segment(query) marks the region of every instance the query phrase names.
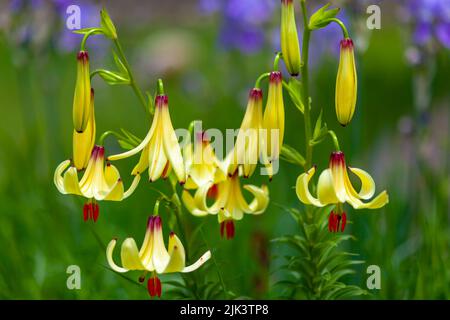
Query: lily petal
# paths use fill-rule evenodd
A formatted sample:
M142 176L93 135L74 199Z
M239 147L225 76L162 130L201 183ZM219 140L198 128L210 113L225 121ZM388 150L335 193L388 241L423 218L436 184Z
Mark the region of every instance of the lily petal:
M168 250L170 257L170 259L163 273L179 272L183 270L185 266L185 250L183 245L178 237L172 232L169 238Z
M297 196L303 204L308 204L313 205L317 207L323 207L324 205L310 193L308 186L309 182L314 174L316 169L317 168L313 167L306 172L307 173L303 173L297 178L296 187L296 192Z
M357 168L348 167L348 169L356 175L358 176L358 177L361 181L361 188L359 193L358 194L361 199L365 199L365 200L369 199L374 195L375 191L375 183L372 177L365 171L361 169Z
M252 185L245 185L243 188L247 190L252 193L255 198L253 200L249 205L249 207L250 211L246 213L260 214L263 213L266 209L269 203L269 191L268 186L264 185L260 188L256 186Z
M117 241L118 240L114 239L109 242L109 243L106 250L106 254L108 263L112 270L113 270L120 273L124 273L130 270L123 268L116 265L113 259L112 255L117 242Z
M184 268L181 272L186 273L192 272L193 271L197 269L207 261L211 258L211 253L212 252L208 251L204 254L193 264Z
M64 187L64 180L62 175L63 173L70 164L72 162L69 160L65 160L57 166L57 167L54 174L54 183L60 193L64 194L68 194L67 193Z

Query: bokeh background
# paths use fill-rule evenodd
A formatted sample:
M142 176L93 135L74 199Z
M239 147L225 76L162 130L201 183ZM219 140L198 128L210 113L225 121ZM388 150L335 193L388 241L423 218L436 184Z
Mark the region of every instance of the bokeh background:
M0 299L148 299L146 288L136 284L139 273L130 273L124 278L106 269L104 246L112 237L134 236L139 243L144 234L147 217L151 213L158 190L168 191L168 185L161 181L151 184L143 180L133 196L120 203L101 203L100 221L85 223L82 218L82 199L59 194L53 184L53 172L58 164L71 156L71 113L75 74L75 58L81 38L65 28L67 5L80 5L82 27L98 26L100 8L105 5L118 29L119 37L141 88L154 92L156 78L163 77L170 100L172 120L175 127L187 127L192 119L202 119L204 128L238 128L243 115L248 91L262 72L269 71L275 51L279 50L280 2L273 0L218 0L152 1L0 0ZM345 245L364 261L346 281L366 288L366 267L373 264L380 266L382 274L382 290L371 290L363 299L448 299L450 295L449 218L449 144L450 4L447 0L377 1L330 1L343 9L338 16L346 22L355 41L359 86L356 116L348 128L341 128L334 118L334 87L337 68L340 31L335 25L313 33L311 47L311 85L314 117L323 109L327 125L337 133L350 164L367 170L373 175L379 190L388 189L391 203L381 210L348 210L352 221L346 232L356 237ZM216 217L194 218L185 211L182 218L190 239L188 249L193 256L211 247L215 259L191 276L195 284L221 277L226 287L238 297L279 298L282 290L274 285L274 255L280 250L269 241L277 236L296 232L292 218L276 204L300 208L293 187L301 169L283 162L281 169L270 184L271 204L263 215L246 217L236 225L236 238L232 241L221 240ZM99 134L105 130L125 128L142 138L146 134L148 121L131 89L126 86L109 86L95 77L97 126ZM87 41L92 70L97 67L114 68L110 41L95 35ZM304 148L302 118L286 97L286 142L300 150ZM381 7L381 30L370 30L366 28L367 6L375 3ZM70 264L81 267L81 290L68 290L66 269ZM332 145L328 140L315 149L314 160L320 168L326 166ZM117 163L127 185L131 180L128 174L137 159L132 158ZM172 212L164 211L162 215L166 227L179 231ZM106 145L109 155L121 150L116 142L108 139ZM310 10L325 3L307 0ZM177 277L162 276L162 281L181 281ZM254 177L252 183L267 183L264 177ZM164 298L172 297L166 284Z

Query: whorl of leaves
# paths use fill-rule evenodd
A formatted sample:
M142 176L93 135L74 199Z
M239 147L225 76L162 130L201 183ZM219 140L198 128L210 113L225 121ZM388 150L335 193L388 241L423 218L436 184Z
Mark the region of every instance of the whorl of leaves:
M284 255L281 267L273 272L283 275L280 280L274 284L274 288L283 291L279 298L288 298L325 299L347 299L368 293L356 285L346 285L341 278L354 273L352 266L365 262L351 259L357 255L340 250L339 245L343 242L354 238L350 235L339 233L329 233L327 217L332 208L327 207L316 209L309 215L294 208L287 209L298 225L300 233L293 235L287 235L271 240L277 244L288 245L295 252L291 255Z

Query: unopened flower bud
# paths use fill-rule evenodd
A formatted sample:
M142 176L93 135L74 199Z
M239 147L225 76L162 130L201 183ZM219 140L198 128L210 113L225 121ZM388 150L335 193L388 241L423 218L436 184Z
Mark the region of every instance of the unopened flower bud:
M350 38L347 38L340 41L340 59L336 82L335 103L336 112L338 120L341 125L346 126L351 120L355 110L357 95L357 78L354 55L353 42Z
M289 73L293 76L297 76L300 71L301 62L299 42L295 18L295 13L293 0L281 0L281 32L280 36L282 53L284 62Z

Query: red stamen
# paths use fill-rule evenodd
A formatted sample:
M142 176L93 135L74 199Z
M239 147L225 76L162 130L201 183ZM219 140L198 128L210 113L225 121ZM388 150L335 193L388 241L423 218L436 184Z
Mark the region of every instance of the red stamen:
M96 203L91 205L93 206L92 214L94 222L96 222L98 218L99 214L99 205Z
M229 220L227 221L226 222L226 238L228 239L232 239L234 237L235 231L234 224L233 220Z
M341 228L341 232L344 232L346 224L347 218L345 211L344 213L343 211L342 216L342 221Z
M87 203L85 203L83 207L83 220L86 221L87 221L89 213L89 204Z
M161 282L159 278L155 276L155 293L157 294L159 298L161 297L162 287Z
M156 295L155 286L155 279L152 277L150 277L147 283L147 288L149 293L151 297L154 297Z

